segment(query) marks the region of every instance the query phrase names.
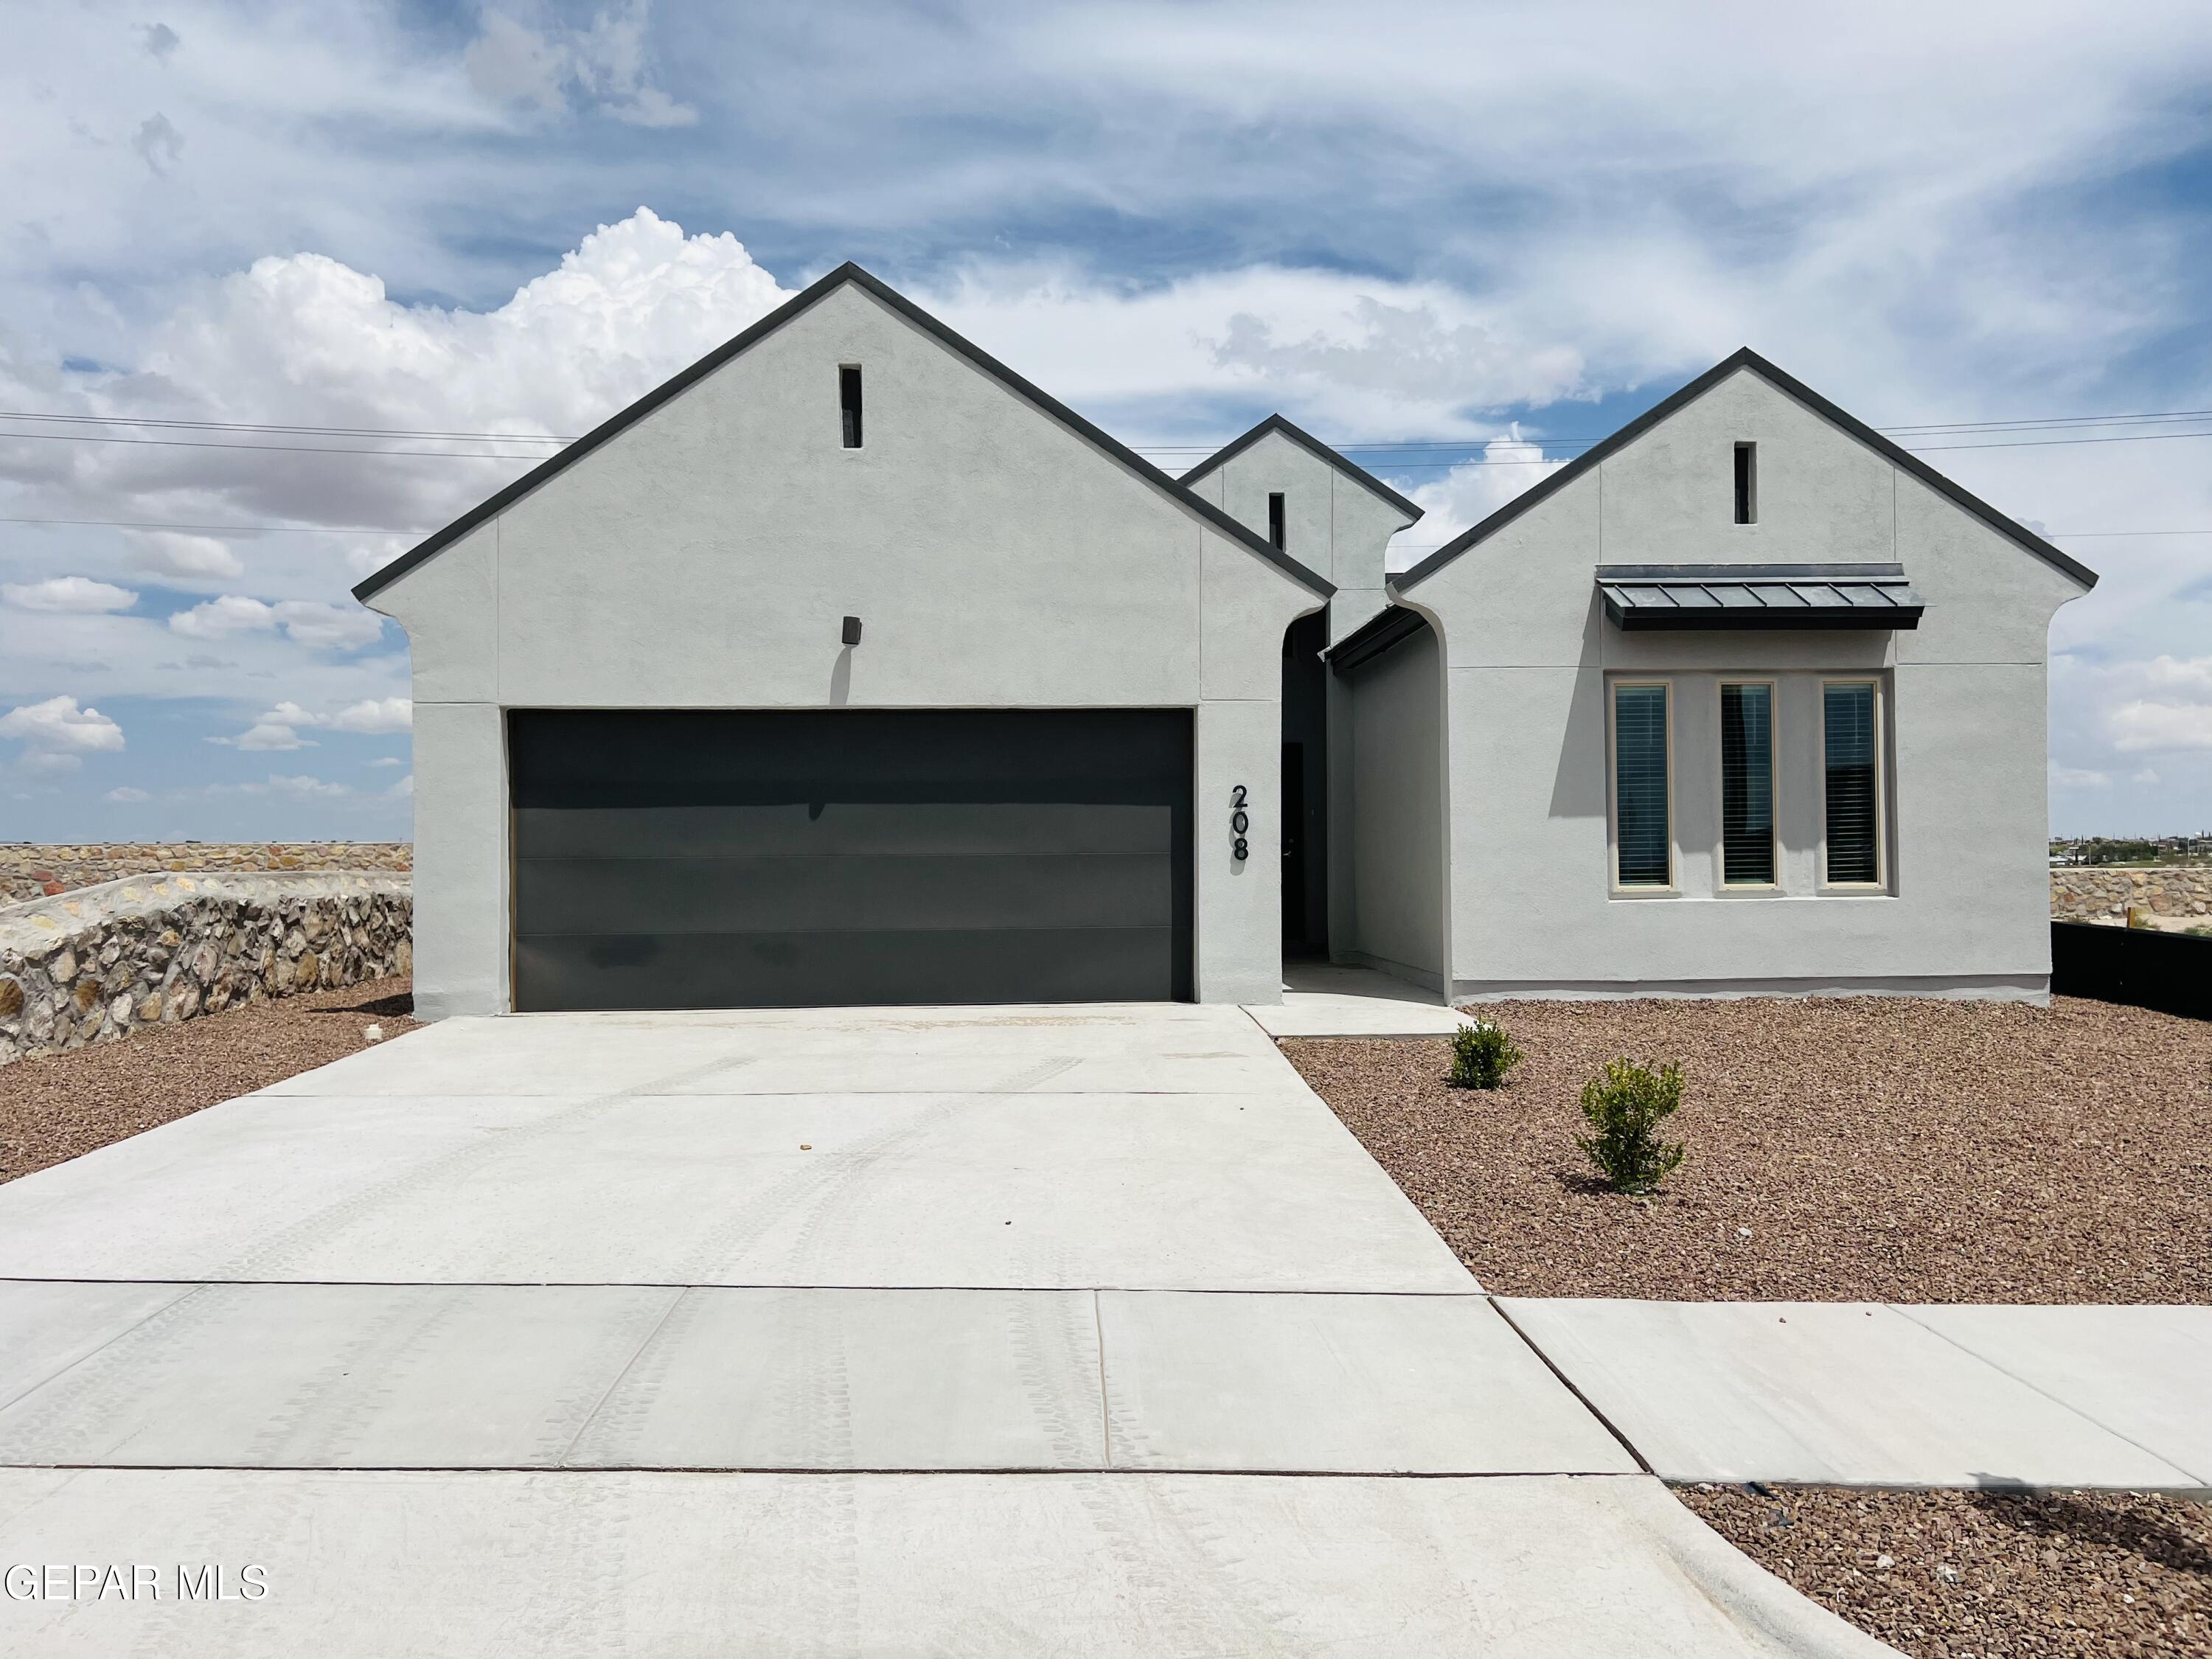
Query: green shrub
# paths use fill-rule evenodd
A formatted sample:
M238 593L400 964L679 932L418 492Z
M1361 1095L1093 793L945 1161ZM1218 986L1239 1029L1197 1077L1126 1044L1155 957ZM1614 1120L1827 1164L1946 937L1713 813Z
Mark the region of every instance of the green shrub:
M1501 1085L1507 1073L1523 1058L1502 1026L1486 1018L1477 1018L1470 1024L1462 1026L1453 1036L1451 1062L1447 1079L1452 1087L1492 1090Z
M1656 1133L1659 1124L1679 1108L1683 1090L1680 1066L1670 1062L1656 1072L1623 1058L1608 1063L1601 1076L1590 1079L1581 1094L1581 1108L1594 1133L1576 1141L1613 1188L1629 1194L1650 1194L1684 1160L1684 1146L1662 1140Z

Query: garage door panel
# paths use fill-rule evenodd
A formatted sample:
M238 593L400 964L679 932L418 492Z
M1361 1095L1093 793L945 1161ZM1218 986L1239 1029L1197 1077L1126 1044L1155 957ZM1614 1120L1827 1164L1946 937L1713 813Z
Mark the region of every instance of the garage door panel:
M1138 799L1130 790L1173 781L1188 753L1188 710L909 710L664 711L514 710L509 729L516 805L617 806L866 799L998 802L1011 782L1030 800L1112 803Z
M1135 1001L1159 1000L1159 986L1172 981L1179 936L1170 928L1011 932L1007 930L828 933L538 936L516 941L517 981L531 983L540 1007L574 1009L698 1008L755 1006L896 1005L933 1000L983 1002ZM916 990L932 985L955 987L961 994L934 998ZM775 987L776 1000L763 1002L762 987Z
M742 916L750 933L850 929L857 921L881 930L1170 927L1174 917L1171 872L1168 859L1133 855L939 855L849 854L828 857L781 856L670 860L528 858L517 864L518 932L524 937L539 933L712 933L727 931L727 918Z
M1189 710L980 711L516 711L507 716L514 860L514 1003L521 1010L1188 998L1192 994L1191 721Z
M1173 811L1165 805L1066 801L908 802L836 800L693 805L690 806L520 807L514 815L519 842L541 857L588 857L644 847L671 858L740 855L883 854L963 855L1016 850L1041 854L1159 854L1171 839Z

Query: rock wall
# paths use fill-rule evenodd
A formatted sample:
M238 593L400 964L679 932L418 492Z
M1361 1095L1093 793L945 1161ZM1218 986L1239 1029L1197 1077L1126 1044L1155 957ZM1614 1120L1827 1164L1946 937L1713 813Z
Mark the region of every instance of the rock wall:
M2130 906L2162 916L2212 917L2212 866L2136 867L2068 866L2051 870L2052 918L2072 921L2124 920Z
M220 874L194 872L119 880L0 910L0 1062L104 1041L149 1024L167 1024L317 988L345 985L411 971L411 893L405 876L379 872Z
M129 876L164 872L375 870L404 873L412 870L410 843L186 843L82 844L0 843L0 905L18 903Z

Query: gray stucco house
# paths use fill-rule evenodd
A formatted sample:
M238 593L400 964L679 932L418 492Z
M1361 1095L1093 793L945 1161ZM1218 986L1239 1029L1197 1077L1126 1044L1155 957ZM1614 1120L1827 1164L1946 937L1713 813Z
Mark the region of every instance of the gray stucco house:
M855 266L846 265L359 586L356 596L404 623L414 648L417 1000L425 1015L562 1008L1089 1000L1277 1000L1286 954L1371 963L1455 997L1850 991L2038 997L2047 990L2045 690L2049 619L2095 575L1748 351L1739 353L1407 572L1385 575L1385 544L1419 514L1407 498L1278 416L1174 480Z

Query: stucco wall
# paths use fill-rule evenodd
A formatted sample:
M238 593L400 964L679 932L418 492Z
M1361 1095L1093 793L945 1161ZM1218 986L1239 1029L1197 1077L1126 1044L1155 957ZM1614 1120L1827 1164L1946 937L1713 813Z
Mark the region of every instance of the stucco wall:
M1269 528L1268 495L1278 491L1285 495L1286 552L1328 578L1339 589L1328 605L1327 639L1340 641L1385 606L1386 550L1391 537L1409 522L1405 510L1379 496L1302 444L1272 430L1191 483L1203 497L1264 536ZM1333 955L1351 951L1358 871L1353 854L1354 744L1349 698L1334 674L1326 677L1325 882L1316 873L1316 900L1325 900Z
M1940 994L2040 995L2048 980L2045 781L2045 644L2050 617L2078 586L1747 371L1735 375L1407 591L1443 629L1451 743L1451 943L1455 988L1464 996L1883 988ZM1762 562L1900 562L1929 608L1917 632L1625 633L1607 623L1592 581L1596 564ZM1892 828L1889 888L1870 897L1818 890L1817 683L1822 674L1875 674L1888 690ZM1676 890L1667 897L1613 891L1606 703L1609 676L1673 680ZM1724 892L1718 883L1717 685L1723 674L1777 679L1778 891ZM1732 524L1732 448L1741 440L1759 444L1759 524Z
M1352 889L1346 934L1333 935L1333 952L1342 958L1382 967L1437 990L1444 988L1445 945L1443 740L1439 648L1434 634L1425 630L1340 680L1352 741L1349 817Z
M1410 516L1305 447L1272 430L1199 479L1192 486L1200 495L1264 537L1269 529L1268 496L1276 492L1285 495L1285 552L1328 580L1340 590L1329 603L1329 638L1340 640L1384 606L1385 554L1389 538L1409 522Z
M800 708L1186 706L1196 708L1197 985L1202 1000L1263 1000L1279 996L1278 829L1271 809L1253 815L1250 859L1233 863L1226 829L1229 787L1243 783L1256 804L1279 799L1279 672L1283 629L1320 599L853 285L838 289L380 593L373 603L405 624L415 652L417 1007L428 1017L508 1006L506 780L501 709L515 707ZM839 445L837 366L854 362L865 369L866 447ZM839 618L863 618L862 645L841 647Z

